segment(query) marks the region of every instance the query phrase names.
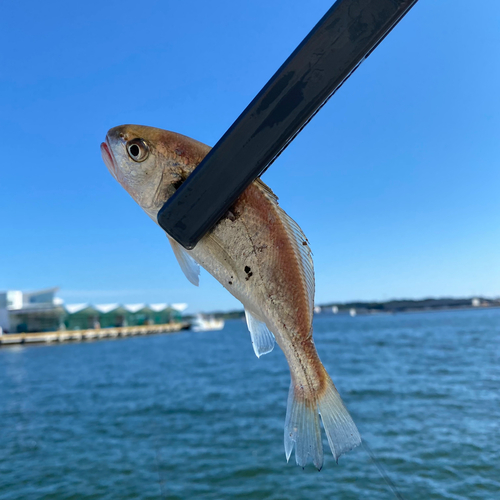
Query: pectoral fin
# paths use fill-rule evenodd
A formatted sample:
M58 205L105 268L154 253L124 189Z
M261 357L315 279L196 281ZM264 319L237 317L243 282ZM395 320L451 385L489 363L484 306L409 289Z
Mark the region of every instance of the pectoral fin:
M259 320L245 308L245 314L248 328L250 332L253 348L257 357L270 352L273 350L275 341L274 336L269 330L264 322Z
M168 236L168 239L171 245L177 260L183 272L189 281L196 286L200 286L199 285L200 266L199 265L188 252L187 250L174 240Z

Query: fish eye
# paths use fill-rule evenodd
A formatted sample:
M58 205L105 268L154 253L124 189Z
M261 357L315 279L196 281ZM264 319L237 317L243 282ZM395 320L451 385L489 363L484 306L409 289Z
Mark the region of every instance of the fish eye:
M127 142L126 147L128 153L131 159L136 162L141 162L145 160L149 154L149 148L147 144L144 140L140 138L136 138L131 140Z

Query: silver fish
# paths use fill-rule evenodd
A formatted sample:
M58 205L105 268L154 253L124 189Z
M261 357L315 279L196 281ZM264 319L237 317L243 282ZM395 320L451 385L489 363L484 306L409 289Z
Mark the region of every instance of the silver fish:
M360 444L361 438L334 385L319 358L312 337L312 327L315 285L312 255L308 241L299 226L278 205L276 196L261 180L255 180L244 192L229 211L193 250L188 251L169 238L175 255L188 280L195 285L199 285L199 264L203 267L244 305L247 323L255 353L258 357L271 351L276 341L284 353L289 365L291 377L284 432L285 455L288 461L294 446L297 465L305 466L310 455L315 466L321 470L323 463L323 450L319 414L322 420L331 450L336 460L343 453ZM197 141L179 134L145 126L125 125L110 129L101 148L102 156L110 172L152 219L157 224L157 212L211 149Z

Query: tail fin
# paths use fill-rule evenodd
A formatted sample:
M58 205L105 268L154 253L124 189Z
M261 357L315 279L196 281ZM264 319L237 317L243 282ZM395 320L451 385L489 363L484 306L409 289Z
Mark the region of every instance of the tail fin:
M309 391L302 386L295 386L293 379L290 386L288 399L284 433L285 454L288 462L295 443L295 456L297 465L304 467L306 466L309 454L313 458L313 462L317 469L321 470L323 463L323 451L319 418L315 397L310 397Z
M359 445L361 440L358 430L344 405L332 381L325 372L327 379L327 387L321 396L317 396L301 385L295 385L293 379L290 387L285 425L284 440L286 457L288 461L295 444L295 458L298 465L304 467L307 463L308 455L312 456L313 462L317 469L321 470L323 463L323 451L319 415L321 416L331 450L337 462L340 455Z
M318 399L318 410L321 416L332 454L337 462L340 456L361 444L361 437L349 413L345 407L339 394L329 376L327 389L322 397Z

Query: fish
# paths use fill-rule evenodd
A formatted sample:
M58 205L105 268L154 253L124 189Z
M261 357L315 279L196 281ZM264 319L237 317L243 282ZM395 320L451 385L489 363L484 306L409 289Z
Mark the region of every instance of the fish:
M335 386L319 358L314 342L312 325L314 304L315 282L312 254L309 242L297 223L279 206L277 197L261 179L255 179L221 219L198 243L192 250L187 250L167 235L177 261L188 280L195 285L199 285L200 266L206 270L243 304L254 352L259 357L272 351L276 342L282 350L289 365L291 380L287 403L284 432L285 455L288 462L294 448L296 464L304 468L311 458L316 469L321 470L324 460L320 417L334 458L337 462L340 455L361 444L361 437ZM122 125L109 130L100 148L103 160L111 174L142 208L157 225L157 215L162 206L176 191L208 153L211 147L186 136L157 128L137 125Z

